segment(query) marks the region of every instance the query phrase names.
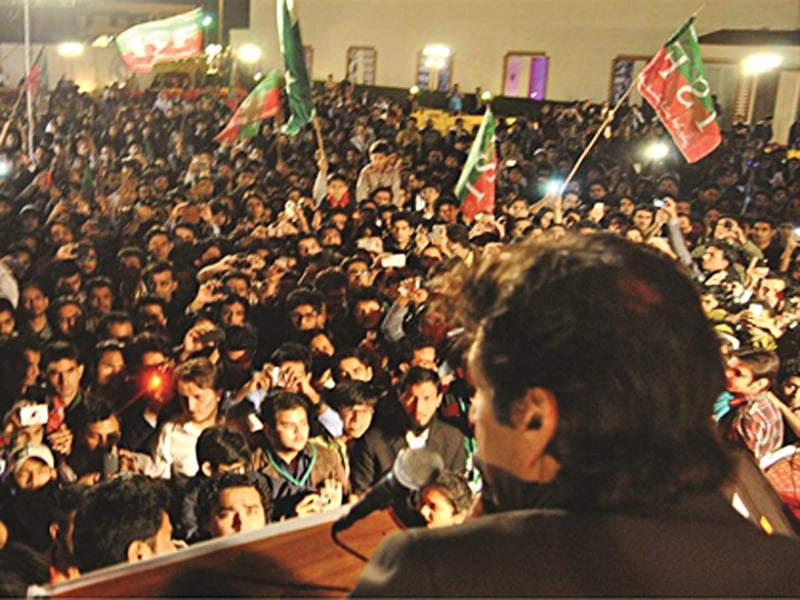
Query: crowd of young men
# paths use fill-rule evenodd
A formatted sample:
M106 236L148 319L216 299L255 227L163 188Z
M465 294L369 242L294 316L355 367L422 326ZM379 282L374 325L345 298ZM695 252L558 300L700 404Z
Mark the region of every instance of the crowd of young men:
M384 473L402 448L430 447L441 454L446 470L432 489L409 501L430 526L461 520L480 479L472 459L476 443L467 418L473 393L456 324L440 299L447 296L447 279L527 237L608 231L648 245L680 262L695 282L730 360L730 396L721 397L715 412L725 437L748 447L760 461L800 433L797 320L800 303L800 258L794 226L800 224L800 176L797 159L769 141L765 128L734 124L716 153L692 166L674 154L656 161L640 158L648 143L670 141L652 115L634 108L616 120L562 198L547 191L564 176L607 110L586 102L564 107L539 106L536 118L499 119L496 211L465 222L453 190L474 136L459 119L448 132L420 125L400 105L383 98L355 100L348 85L328 85L315 97L326 149L320 154L311 127L292 139L268 121L255 138L220 145L213 139L231 113L211 88L190 99L114 84L95 99L62 80L36 126L33 158L28 158L22 119L14 118L3 149L13 169L0 190L0 407L5 416L0 531L8 549L24 544L44 556L54 581L119 561L140 559L175 549L173 537L186 543L263 527L267 522L325 511L357 498ZM752 349L767 355L736 384L734 371L753 364Z

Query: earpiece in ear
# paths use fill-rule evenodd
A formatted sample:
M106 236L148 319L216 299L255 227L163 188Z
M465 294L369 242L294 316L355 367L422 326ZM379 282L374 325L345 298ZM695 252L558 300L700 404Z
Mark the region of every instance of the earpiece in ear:
M536 416L532 417L528 427L529 430L537 430L541 429L542 425L542 420L540 416L536 415Z

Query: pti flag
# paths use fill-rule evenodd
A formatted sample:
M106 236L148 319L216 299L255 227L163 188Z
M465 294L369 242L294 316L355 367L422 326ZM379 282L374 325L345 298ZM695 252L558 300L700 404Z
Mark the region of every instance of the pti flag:
M290 119L283 127L283 132L291 136L296 135L304 125L312 120L315 115L310 86L301 37L299 24L294 13L294 0L277 0L277 21L281 52L284 60L284 72L286 90L290 112Z
M270 73L255 87L238 108L224 129L215 137L215 141L232 141L257 135L260 128L261 121L277 114L280 109L280 89L283 82L277 69Z
M698 161L711 152L721 143L721 136L710 88L701 58L698 40L693 26L694 20L693 16L662 46L654 57L645 67L639 77L638 90L654 109L687 161L691 163Z
M466 222L472 222L478 212L493 214L495 207L495 185L497 162L494 139L495 135L495 128L494 119L491 111L488 107L485 113L476 138L471 147L465 166L455 187L455 192L461 201L461 210Z
M49 83L47 57L43 46L37 55L26 80L26 84L30 89L30 93L33 104L33 112L37 115L47 111L48 105Z
M116 36L116 44L122 59L129 68L136 73L146 73L152 70L155 64L195 57L201 53L203 39L202 20L202 10L198 8L188 12L164 19L148 22L134 26Z

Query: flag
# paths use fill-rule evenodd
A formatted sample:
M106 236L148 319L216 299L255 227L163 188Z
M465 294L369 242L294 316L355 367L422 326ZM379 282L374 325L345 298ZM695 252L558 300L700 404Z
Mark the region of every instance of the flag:
M29 87L33 105L33 112L37 115L47 111L49 91L48 70L47 57L43 46L39 52L32 66L25 85Z
M643 70L639 77L638 88L642 96L654 109L676 144L688 162L696 162L714 150L721 142L721 135L708 81L706 77L692 17L664 44Z
M132 27L117 35L115 41L123 61L134 73L146 73L152 70L155 64L195 57L201 53L203 40L202 21L202 10L198 8L188 12L164 19L143 23Z
M280 89L283 83L282 78L276 68L264 78L251 92L237 109L226 126L214 139L219 142L236 140L257 135L260 128L261 121L277 114L280 109Z
M296 135L303 125L311 121L315 115L299 25L294 13L294 0L278 0L277 5L278 12L277 17L279 41L284 63L284 75L290 113L289 121L283 126L283 132L291 136Z
M461 210L463 215L468 222L472 222L476 214L480 212L493 214L495 207L495 183L497 162L494 139L495 135L495 125L491 109L487 108L476 138L472 145L463 170L455 188L455 193L461 201Z

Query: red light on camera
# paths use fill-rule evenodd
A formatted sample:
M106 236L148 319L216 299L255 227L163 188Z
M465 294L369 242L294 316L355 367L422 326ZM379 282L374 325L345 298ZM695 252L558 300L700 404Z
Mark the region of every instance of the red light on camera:
M158 374L154 374L149 377L147 384L147 389L151 391L155 391L160 389L163 385L163 378Z

